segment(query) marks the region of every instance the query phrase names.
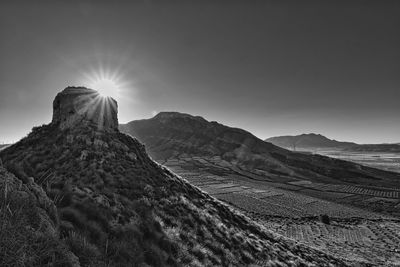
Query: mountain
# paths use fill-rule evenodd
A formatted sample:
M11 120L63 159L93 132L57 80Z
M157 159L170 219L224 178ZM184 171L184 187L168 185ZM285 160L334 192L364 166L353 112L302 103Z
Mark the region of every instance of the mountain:
M397 183L400 178L400 174L383 171L349 162L318 155L309 155L292 152L261 140L245 130L230 127L214 122L210 122L201 117L174 112L163 112L150 119L139 120L120 125L120 130L136 137L145 144L150 155L156 159L165 159L173 157L202 156L213 157L217 156L245 170L260 170L267 176L274 176L305 179L314 181L336 183L341 182L361 184L379 184L383 186L390 186Z
M292 150L297 150L310 151L331 149L348 151L363 152L400 152L400 144L359 144L351 142L336 141L319 134L311 133L309 134L304 134L293 136L284 136L272 137L264 140L273 144L280 147Z
M264 140L280 147L281 147L293 150L297 150L306 149L308 150L332 148L340 149L352 147L357 145L356 143L348 142L343 142L330 139L322 135L318 134L311 133L309 134L303 134L295 136L281 136L269 138Z
M53 103L53 118L50 124L34 127L28 136L0 152L0 159L7 171L0 169L0 198L1 202L0 255L8 252L7 257L0 257L0 266L251 266L346 266L343 262L319 251L293 242L269 231L231 207L210 196L152 160L141 143L132 137L118 131L117 104L113 99L101 97L96 91L81 87L68 87L57 95ZM246 132L234 129L231 140L221 140L221 144L229 145ZM161 115L156 119L163 121L167 135L169 128L170 118ZM185 120L198 122L208 124L200 118L189 117ZM248 146L257 145L251 143L253 139L249 137ZM270 144L265 146L281 151ZM188 127L185 122L179 127Z

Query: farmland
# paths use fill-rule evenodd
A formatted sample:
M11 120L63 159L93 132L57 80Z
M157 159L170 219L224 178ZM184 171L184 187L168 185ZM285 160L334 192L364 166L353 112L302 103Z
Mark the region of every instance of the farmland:
M355 207L372 212L384 213L389 216L393 216L400 217L400 188L388 188L373 186L360 186L353 184L349 184L341 183L337 184L314 182L307 180L301 180L294 178L290 179L272 175L265 175L261 172L256 170L252 171L244 170L225 161L218 157L208 158L193 157L176 159L160 162L172 168L178 173L182 173L192 183L200 187L215 183L220 183L222 178L225 182L235 183L239 186L253 187L264 190L261 195L276 193L281 195L280 197L268 198L262 200L272 205L276 205L291 206L290 202L307 207L305 212L303 209L300 214L306 214L310 215L317 214L327 206L332 206L333 202L339 205L338 207L347 206L344 208L334 208L334 210L340 210L347 214L354 214ZM253 193L251 189L247 189L242 192L237 191L232 193L249 196ZM347 207L348 205L352 206L351 213ZM213 188L212 194L219 194ZM212 190L209 186L203 190ZM302 201L307 196L306 204ZM226 190L235 190L235 188L231 188ZM223 196L226 198L232 196ZM196 177L191 180L192 176Z
M218 157L209 158L189 157L159 161L179 175L209 194L238 208L261 224L279 234L286 237L338 256L346 260L364 263L396 265L400 263L400 222L399 218L400 204L400 190L374 187L363 187L346 184L332 184L316 183L306 180L280 180L272 176L263 176L261 172L253 172L245 171ZM322 214L327 214L330 219L330 224L323 224L318 217ZM381 208L392 212L376 212Z
M345 256L348 260L356 260L367 263L388 264L396 265L400 263L400 223L394 221L355 219L347 220L339 219L331 221L330 225L322 223L316 219L311 218L297 219L268 218L260 221L265 226L284 236L291 238L300 242L327 252L341 257Z
M289 217L314 216L323 213L333 217L348 218L356 217L381 218L387 218L387 216L355 207L346 206L341 204L330 202L326 200L271 186L267 184L257 186L246 180L239 180L237 176L219 176L202 172L189 171L176 167L172 167L173 171L211 195L241 208L247 211L260 213L264 215L284 216Z

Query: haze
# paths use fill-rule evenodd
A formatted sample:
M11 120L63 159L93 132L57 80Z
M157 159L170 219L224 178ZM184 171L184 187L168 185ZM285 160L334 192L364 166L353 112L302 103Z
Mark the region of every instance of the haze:
M227 2L203 1L187 4L183 1L120 1L119 6L112 1L1 1L0 9L0 142L14 142L28 133L33 126L51 122L51 102L57 93L68 85L80 85L85 82L85 74L101 71L118 74L123 87L118 98L120 123L150 117L160 111L177 111L201 116L227 125L246 129L262 139L272 136L315 132L340 140L369 143L400 142L400 74L400 1L291 1L235 1Z

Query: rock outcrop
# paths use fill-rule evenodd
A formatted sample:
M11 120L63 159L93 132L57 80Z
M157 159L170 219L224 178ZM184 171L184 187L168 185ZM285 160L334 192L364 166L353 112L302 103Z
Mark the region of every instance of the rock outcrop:
M117 106L117 102L113 99L109 97L103 97L95 90L82 87L67 87L57 95L53 102L53 116L52 123L58 124L61 129L64 129L73 127L77 124L91 124L96 126L99 130L114 131L118 129Z

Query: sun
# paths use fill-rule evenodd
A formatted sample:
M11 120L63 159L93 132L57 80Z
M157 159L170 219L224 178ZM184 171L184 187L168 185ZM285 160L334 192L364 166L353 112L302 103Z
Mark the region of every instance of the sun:
M82 84L86 87L96 90L102 98L112 97L114 100L119 101L128 98L127 93L131 93L132 89L132 85L130 80L126 79L126 74L119 65L112 67L104 63L100 62L97 66L92 66L88 69L86 71L82 71L82 75L80 79L81 84Z
M119 89L120 89L117 82L111 79L107 78L103 78L96 80L89 86L93 89L97 90L101 96L106 97L111 97L115 99L117 99L119 95Z

